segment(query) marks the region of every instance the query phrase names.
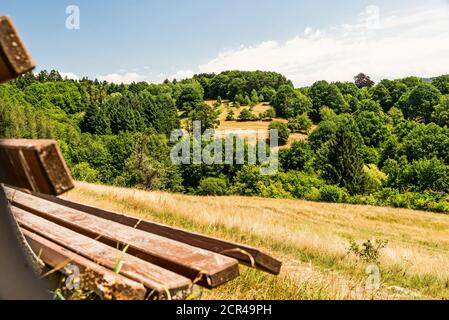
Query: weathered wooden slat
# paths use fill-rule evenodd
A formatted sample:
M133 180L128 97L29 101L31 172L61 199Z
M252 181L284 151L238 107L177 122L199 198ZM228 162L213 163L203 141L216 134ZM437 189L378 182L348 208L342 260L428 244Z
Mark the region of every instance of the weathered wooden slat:
M225 241L196 233L146 220L140 220L134 217L111 211L101 209L70 201L60 198L37 193L34 193L34 195L59 204L68 207L94 215L98 217L113 221L145 231L188 244L197 247L238 259L242 263L276 275L280 273L282 262L256 248L248 246Z
M14 206L18 207L79 233L98 240L111 246L117 246L117 243L129 245L128 252L140 258L197 281L198 284L209 288L213 288L226 282L238 276L239 270L237 260L212 252L127 226L60 205L11 188L5 188L8 197Z
M0 83L5 82L34 69L35 65L10 18L3 15L0 19Z
M77 266L80 272L81 285L84 290L92 290L104 299L113 300L145 300L147 291L144 286L140 283L125 277L99 265L38 235L25 229L21 229L27 241L37 256L48 266L62 270L68 265Z
M12 211L16 219L22 228L28 230L52 241L100 265L112 270L121 262L122 265L118 273L142 284L150 290L154 290L159 298L164 299L170 297L185 298L191 287L191 281L182 276L145 261L85 236L21 209L13 206Z
M36 140L14 139L0 139L0 166L2 169L0 172L0 183L8 184L12 186L46 194L59 195L73 188L74 183L72 178L57 144L54 140Z

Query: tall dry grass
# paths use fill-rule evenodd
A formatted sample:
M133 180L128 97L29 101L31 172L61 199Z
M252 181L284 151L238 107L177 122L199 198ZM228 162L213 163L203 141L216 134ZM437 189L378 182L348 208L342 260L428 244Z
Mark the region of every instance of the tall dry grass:
M409 210L339 204L326 204L302 201L239 197L200 197L78 183L76 189L68 194L67 198L196 231L260 247L284 261L283 272L279 278L244 268L241 278L207 294L206 298L269 299L332 299L449 298L449 216ZM365 289L364 264L347 254L350 239L360 242L373 238L388 240L388 247L382 251L380 262L382 277L382 289L374 292Z

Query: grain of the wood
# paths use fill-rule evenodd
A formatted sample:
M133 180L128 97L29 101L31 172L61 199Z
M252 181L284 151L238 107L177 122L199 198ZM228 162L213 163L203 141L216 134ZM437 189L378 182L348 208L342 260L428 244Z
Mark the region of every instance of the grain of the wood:
M143 220L123 214L94 207L70 201L57 197L34 193L37 196L50 201L112 221L114 221L129 226L174 240L186 243L190 245L238 259L242 263L276 275L280 273L282 262L256 248L226 241L196 233L146 220Z
M54 140L36 140L14 139L0 139L0 166L2 169L0 172L0 182L13 186L44 194L59 195L73 188L74 183L72 178L57 144Z
M98 264L111 270L120 262L122 266L119 271L120 274L140 283L141 283L150 290L155 290L160 298L166 298L170 296L181 299L185 298L188 294L192 284L190 280L182 276L140 259L134 256L77 233L19 208L13 206L12 211L16 219L22 228L28 230L86 258Z
M3 16L0 19L0 83L10 80L22 74L34 69L35 65L29 53L23 43L12 21L9 17Z
M35 253L45 264L53 268L58 268L63 271L66 266L71 265L78 267L80 272L81 288L88 291L92 290L104 299L111 300L141 300L145 299L147 292L144 286L140 283L125 277L95 263L79 255L36 234L25 229L21 229L27 241Z
M238 260L206 250L140 230L112 221L94 216L81 211L66 207L50 201L10 188L5 188L8 197L13 205L65 227L92 238L96 238L100 241L114 247L119 243L129 246L128 252L140 258L197 281L198 284L209 288L213 288L239 276Z

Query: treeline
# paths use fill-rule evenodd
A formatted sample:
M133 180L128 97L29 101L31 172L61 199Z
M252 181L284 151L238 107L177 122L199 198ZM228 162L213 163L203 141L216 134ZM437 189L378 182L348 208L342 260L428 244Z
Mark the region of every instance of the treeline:
M416 77L394 80L384 80L375 85L366 75L359 74L353 83L319 81L309 87L296 89L284 76L273 72L252 72L230 71L219 74L201 74L182 81L165 81L161 84L136 83L121 85L84 79L77 81L63 79L57 71L42 72L36 75L28 74L8 84L0 86L0 137L51 138L57 139L75 178L87 181L133 187L208 195L238 194L280 198L297 198L318 201L362 203L449 212L449 153L449 76L441 76L428 81ZM288 119L288 124L273 122L270 127L280 130L280 138L286 143L290 132L311 133L306 141L297 142L279 152L279 173L273 176L261 176L258 165L175 165L171 163L169 133L182 126L189 129L193 120L202 120L202 130L217 127L222 100L234 108L261 102L269 103L274 108L261 117L268 121L276 116ZM241 121L254 120L246 108L241 114ZM204 100L220 100L213 106L207 105Z

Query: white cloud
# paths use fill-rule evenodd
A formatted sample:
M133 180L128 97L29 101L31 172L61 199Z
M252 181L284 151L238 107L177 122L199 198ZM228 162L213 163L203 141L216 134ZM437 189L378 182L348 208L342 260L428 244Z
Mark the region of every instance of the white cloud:
M80 79L79 76L74 73L70 72L60 72L61 77L64 79L78 80Z
M100 81L105 81L119 84L122 83L128 84L134 82L146 81L146 77L140 74L133 72L127 72L125 73L113 73L105 75L97 75L96 78Z
M170 80L177 79L177 80L181 80L193 77L193 75L196 73L192 70L179 70L177 73L167 78Z
M444 2L433 2L433 4L406 12L386 13L374 6L367 7L352 23L320 30L314 30L309 27L301 34L283 43L272 41L266 41L254 46L245 46L219 53L215 58L197 67L197 72L219 72L232 69L277 71L285 75L298 86L309 85L318 80L323 79L330 81L350 81L358 72L365 72L376 80L416 75L427 77L449 73L449 6ZM177 74L192 75L193 71L180 70Z

